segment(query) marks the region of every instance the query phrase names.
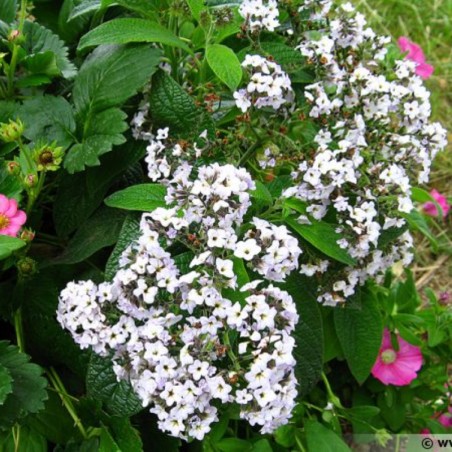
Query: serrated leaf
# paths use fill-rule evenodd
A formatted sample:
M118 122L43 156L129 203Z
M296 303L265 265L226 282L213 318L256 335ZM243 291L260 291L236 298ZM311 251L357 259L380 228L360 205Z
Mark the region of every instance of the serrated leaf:
M17 7L17 0L2 0L0 3L0 20L8 24L14 21L15 17L16 17Z
M148 45L131 47L121 46L101 46L91 53L82 66L75 81L73 96L77 114L85 117L91 112L95 112L118 106L136 93L149 79L155 71L160 60L161 52L157 49L152 49Z
M148 212L152 211L159 207L165 207L166 205L165 199L166 189L163 185L157 184L142 184L132 186L111 195L105 200L105 204L110 207L128 210L132 210Z
M201 13L207 9L205 5L205 4L204 0L186 0L192 14L193 18L194 18L198 21L200 20L201 14Z
M255 190L251 191L250 194L252 198L258 202L261 206L265 206L270 205L273 203L273 198L268 189L262 182L258 181L255 182L256 186Z
M140 433L134 428L132 426L129 419L125 418L111 417L108 422L109 429L115 441L121 450L125 452L143 452L143 445L140 437Z
M207 130L210 136L214 136L214 125L210 114L200 108L197 108L194 101L175 80L162 71L153 76L152 87L149 98L151 115L157 126L170 127L171 134L177 136L198 138L199 134L205 130Z
M350 452L350 448L346 444L336 433L316 421L308 420L305 424L305 432L308 448L309 451L324 452Z
M286 218L286 223L304 239L316 248L326 255L344 264L353 265L357 262L343 249L336 243L341 237L335 230L335 226L326 222L311 220L311 224L300 224L293 218Z
M23 66L30 72L34 74L43 74L50 77L53 77L61 75L61 72L57 64L57 61L55 53L51 51L46 51L33 54L25 57L22 61Z
M12 391L13 390L12 385L13 380L7 368L0 364L0 404L1 406L4 402L6 398Z
M64 167L72 174L83 170L87 166L100 166L99 156L111 151L114 145L118 145L122 144L126 141L122 133L127 130L128 126L125 120L127 116L123 111L118 108L110 108L103 111L93 113L89 119L85 124L84 136L82 142L74 145L68 152L64 161Z
M4 259L10 256L13 252L19 250L27 244L22 240L17 238L4 235L0 235L0 259Z
M101 207L96 213L85 222L70 241L67 246L62 255L55 259L52 263L53 265L66 264L73 264L81 262L88 258L101 249L115 244L120 233L125 217L125 213L119 210Z
M0 364L7 369L12 379L12 384L13 390L0 407L0 426L6 427L10 427L20 418L31 413L36 413L44 407L44 402L47 398L47 381L42 375L43 372L41 367L33 363L29 363L30 357L24 353L21 352L17 346L11 345L6 341L0 341Z
M180 39L169 30L158 23L144 19L134 18L117 18L104 23L89 32L81 38L78 47L78 51L91 47L106 44L121 44L145 42L154 43L159 43L173 47L180 48L190 53L192 52L185 42Z
M58 146L67 147L74 141L74 134L76 127L73 110L70 104L62 97L57 97L47 95L40 97L34 97L26 100L20 108L18 114L25 126L24 134L27 139L35 142L40 139L42 139L48 142L56 141Z
M64 77L69 79L74 77L77 71L74 65L70 61L68 57L68 50L63 41L55 34L50 30L42 26L36 22L32 22L26 21L24 27L25 43L23 45L29 55L50 51L54 53L57 67L58 67Z
M133 241L137 240L139 236L139 226L140 220L138 215L134 214L129 214L124 221L117 243L106 265L105 276L107 280L112 280L114 276L119 268L119 259L121 255Z
M83 0L75 5L68 17L68 21L72 21L83 16L96 12L101 6L101 0Z
M296 305L299 316L299 320L292 335L296 342L296 346L294 350L294 356L297 362L295 370L298 383L298 392L300 396L307 394L315 385L320 378L323 367L323 333L322 320L319 305L316 299L316 291L311 280L299 274L292 273L287 280L287 282L281 285L281 288L287 291L293 298Z
M383 323L380 311L377 303L373 296L364 297L359 307L346 307L334 310L334 317L336 332L349 367L351 372L358 382L362 383L367 379L376 360L382 340L383 330Z
M118 382L117 378L112 368L112 364L110 359L101 357L93 353L91 357L86 378L87 393L94 396L103 403L111 414L121 416L130 416L139 412L142 408L141 403L128 382L122 381Z
M239 85L241 81L243 73L241 65L234 51L228 47L220 44L216 44L212 45L209 45L206 50L206 58L209 65L217 77L229 87L231 91L235 91Z

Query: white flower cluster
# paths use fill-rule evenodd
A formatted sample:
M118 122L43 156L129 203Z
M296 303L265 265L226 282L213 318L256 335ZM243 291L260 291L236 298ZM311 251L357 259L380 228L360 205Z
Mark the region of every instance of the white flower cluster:
M234 264L238 257L256 262L259 272L268 280L281 280L295 268L300 249L285 227L277 227L265 221L254 219L252 228L240 242L237 233L250 203L250 192L255 186L246 170L229 165L214 164L194 169L185 162L176 170L173 179L167 181L168 193L167 200L176 207L157 209L142 216L140 238L122 254L119 269L112 282L96 285L90 281L69 284L61 293L57 318L82 348L90 347L98 354L111 357L117 378L129 381L145 406L158 416L160 429L183 439L192 438L202 439L217 418L217 403L237 403L241 406L240 416L267 433L286 423L290 417L296 395L295 362L292 354L295 343L291 335L298 320L295 304L288 293L271 285L257 289L261 281L256 281L239 288ZM182 255L189 258L184 266L164 248L178 242L190 250ZM226 295L228 289L242 290L242 301L231 301Z
M194 161L201 156L204 151L209 147L209 141L207 135L207 129L202 132L194 143L190 143L185 140L174 140L169 138L169 128L158 129L156 135L144 130L143 126L145 121L145 113L147 106L144 110L140 110L135 116L132 122L135 138L144 140L150 142L146 149L147 153L145 160L148 166L148 176L151 180L155 181L162 178L168 178L181 163Z
M395 71L396 79L388 78L380 68L379 61L384 58L387 39L376 35L366 24L364 16L354 13L351 4L347 3L340 8L336 18L326 28L323 23L318 31L321 36L314 41L309 33L301 42L299 48L321 75L321 80L305 88L305 98L311 106L310 117L319 121L321 128L314 140L317 147L311 160L301 162L292 176L297 185L286 190L284 196L297 198L307 203L307 211L314 219L321 220L329 212L334 212L339 226L337 230L342 236L338 243L357 261L357 266L346 269L343 278L331 284L331 290L321 294L319 300L333 305L353 294L357 285L364 283L369 276L377 277L396 261L402 259L406 265L411 259L410 247L412 243L409 233L402 233L405 222L403 216L412 210L411 183L427 183L432 159L446 145L445 130L438 124L429 122L430 112L429 93L418 76L414 74L414 62L398 60ZM400 237L383 251L378 249L384 233L389 230L400 229ZM323 2L322 9L328 11L328 2ZM305 215L299 221L309 221Z
M272 32L278 27L280 26L279 18L278 4L277 0L244 0L239 7L239 13L245 20L246 24L252 32L259 31L263 29Z
M284 105L292 103L294 99L294 95L290 78L282 69L279 65L272 61L270 61L259 55L247 55L241 65L251 72L250 79L247 87L234 92L234 96L237 107L241 109L244 113L252 106L261 109L265 107L270 107L277 111Z

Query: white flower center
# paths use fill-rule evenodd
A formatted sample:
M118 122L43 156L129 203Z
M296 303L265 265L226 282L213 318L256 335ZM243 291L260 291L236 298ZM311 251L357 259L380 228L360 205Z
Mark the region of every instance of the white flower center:
M381 353L381 360L382 360L384 364L391 364L395 362L396 360L397 354L394 350L390 349L388 349Z

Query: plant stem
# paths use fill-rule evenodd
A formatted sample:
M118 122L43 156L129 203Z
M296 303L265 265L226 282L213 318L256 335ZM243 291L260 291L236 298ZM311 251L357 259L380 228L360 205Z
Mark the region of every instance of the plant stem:
M75 408L72 402L71 397L67 392L65 387L58 374L52 366L47 373L50 381L59 395L61 399L63 404L70 415L71 416L84 439L88 439L89 436L76 412Z
M17 342L18 347L21 352L24 352L25 348L22 320L21 308L19 307L14 314L14 325L16 334Z
M13 49L10 66L7 75L7 91L8 97L12 97L14 93L14 78L16 69L20 46L14 43ZM18 29L19 36L22 34L24 26L26 16L27 6L27 0L21 0Z

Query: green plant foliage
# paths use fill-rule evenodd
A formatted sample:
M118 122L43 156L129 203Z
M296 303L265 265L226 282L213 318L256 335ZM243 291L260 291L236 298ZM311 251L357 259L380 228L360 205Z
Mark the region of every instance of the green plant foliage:
M143 184L129 187L119 192L114 193L105 199L105 204L110 207L127 210L132 210L145 211L149 212L158 207L165 207L166 205L165 199L166 191L164 186L157 184Z

